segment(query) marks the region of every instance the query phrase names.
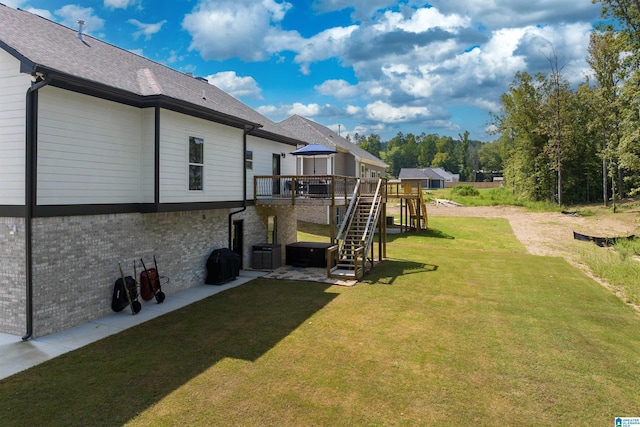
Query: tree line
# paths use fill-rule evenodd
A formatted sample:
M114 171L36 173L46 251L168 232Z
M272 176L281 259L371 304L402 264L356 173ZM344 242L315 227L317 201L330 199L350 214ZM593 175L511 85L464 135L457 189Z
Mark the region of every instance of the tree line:
M447 136L423 133L419 135L399 133L388 141L381 141L379 135L373 134L368 136L354 135L353 142L382 160L389 165L388 174L393 177L398 177L401 168L413 168L440 167L454 174L460 174L460 181L491 181L494 176L500 176L502 168L502 161L498 142L488 143L469 139L469 132L465 131L458 139Z
M525 72L517 73L507 92L501 96L502 113L491 116L499 138L504 165L505 184L521 195L534 200L547 200L562 204L601 201L608 204L628 195L636 194L640 189L640 5L639 0L593 0L602 4L602 16L607 23L598 25L591 34L586 58L592 72L577 88L571 88L563 72L564 65L553 49L548 56L549 72L532 75Z

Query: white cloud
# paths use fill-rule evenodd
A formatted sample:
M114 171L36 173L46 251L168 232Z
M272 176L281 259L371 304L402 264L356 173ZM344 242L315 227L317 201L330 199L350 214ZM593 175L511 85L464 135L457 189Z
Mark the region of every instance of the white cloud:
M104 0L104 5L106 8L115 9L125 9L131 5L134 5L136 2L136 0Z
M255 2L251 0L201 0L190 14L186 15L182 23L183 28L190 33L192 39L189 50L197 50L204 59L211 59L222 60L234 57L250 61L260 61L267 58L265 40L271 32L280 32L271 24L280 22L292 5L286 2L278 3L272 0L264 0L260 2Z
M84 32L89 33L96 32L104 27L104 20L96 16L93 8L86 8L75 5L66 5L61 8L54 11L55 15L62 18L62 24L66 26L74 29L78 27L77 20L85 20Z
M314 0L314 7L321 12L327 12L338 11L346 9L352 9L353 11L352 15L355 20L367 19L374 15L376 11L385 7L397 5L397 1L383 0Z
M139 56L145 57L144 56L144 54L143 49L139 48L135 49L130 49L129 51Z
M340 99L343 98L350 98L358 95L359 91L356 85L350 85L347 81L343 80L328 80L319 85L318 85L313 88L319 93L323 95L332 96Z
M262 3L265 9L271 12L273 21L275 22L279 22L283 20L288 10L293 6L291 3L285 2L281 3L277 3L273 0L263 0Z
M350 116L354 116L359 115L362 111L363 110L361 107L352 105L348 105L345 110L346 114Z
M209 82L214 85L235 97L238 98L246 97L258 99L262 99L261 90L258 86L256 81L251 77L241 77L237 75L235 71L227 71L225 72L220 72L206 77Z
M129 19L127 22L139 28L139 30L133 33L133 36L136 41L141 35L144 35L146 41L150 40L152 35L156 34L160 31L162 27L167 21L163 20L159 22L150 24L143 23L135 19Z
M336 105L316 104L312 98L305 104L259 106L260 113L283 118L294 113L309 117L331 117L335 124L338 113L360 121L370 130L378 122L383 130L400 129L400 124L427 123L434 128L452 130L464 128L464 124L451 123L449 109L454 105L497 111L500 95L506 91L516 72L525 70L531 73L549 71L548 56L552 46L565 66L565 76L572 82L581 81L588 68L584 60L592 22L598 17L598 7L588 2L559 2L555 0L471 0L467 2L432 0L429 7L421 7L425 2L381 0L314 0L313 5L319 13L348 9L353 10L352 23L325 29L313 35L305 35L286 27L291 3L278 0L202 0L184 20L182 25L192 36L190 50L198 50L203 58L220 60L235 57L248 61L290 61L291 55L303 74L309 74L317 62L333 61L352 71L356 84L337 78L330 78L314 87L318 95L335 97ZM357 105L357 99L370 103L364 107ZM229 83L225 90L231 92L235 84ZM232 83L241 77L228 75Z
M25 0L3 0L2 3L5 4L5 5L15 9L19 8L27 1Z
M185 57L183 55L179 55L177 51L173 50L169 51L170 55L166 60L166 63L170 64L178 62L184 60Z
M386 123L395 123L410 122L430 117L429 110L427 107L422 107L402 106L396 107L379 100L369 104L365 107L367 118L371 120Z
M313 117L319 115L321 111L321 107L317 104L312 103L312 104L305 105L301 103L294 103L289 109L287 113L289 115L294 115L296 114L305 117Z
M564 22L570 22L578 20L588 20L598 15L600 7L589 1L528 0L502 0L480 1L469 1L463 2L447 0L433 0L429 3L444 13L456 13L472 16L474 20L491 29L509 27L513 28L544 23L551 23L558 24Z
M345 27L336 27L325 30L302 42L299 42L298 53L295 58L295 63L306 64L342 56L348 46L349 39L352 33L360 27L356 25Z
M36 15L38 15L46 19L54 21L55 20L51 12L47 10L41 9L30 8L26 8L25 10Z
M270 117L276 117L278 116L282 117L282 116L286 115L286 110L282 108L277 107L273 105L266 105L264 106L260 106L256 108L256 110L265 116Z
M384 17L379 24L375 26L377 30L386 32L398 29L408 32L415 33L422 33L435 28L439 28L453 33L457 32L459 28L468 27L471 22L470 18L461 16L456 14L450 15L444 15L434 8L420 8L415 11L407 20L402 13L389 11L385 12Z

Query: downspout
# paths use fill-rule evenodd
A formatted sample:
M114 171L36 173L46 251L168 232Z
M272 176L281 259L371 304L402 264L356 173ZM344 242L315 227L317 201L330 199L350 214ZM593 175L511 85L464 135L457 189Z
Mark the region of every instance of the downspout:
M26 93L26 106L25 161L25 250L26 312L26 332L22 339L24 341L30 339L33 333L33 288L32 265L32 221L36 204L37 152L37 121L38 117L37 104L37 91L43 87L50 83L50 77L45 77L44 79L33 83Z
M160 198L160 129L161 111L160 107L156 106L154 112L154 204L154 211L156 214L159 210Z
M243 163L243 189L242 208L239 210L230 213L228 219L228 248L232 250L232 217L235 215L245 211L247 206L246 200L247 198L247 186L246 182L247 176L246 159L245 159L247 148L247 135L256 129L257 125L251 125L250 127L246 127L243 132L243 149L241 158Z

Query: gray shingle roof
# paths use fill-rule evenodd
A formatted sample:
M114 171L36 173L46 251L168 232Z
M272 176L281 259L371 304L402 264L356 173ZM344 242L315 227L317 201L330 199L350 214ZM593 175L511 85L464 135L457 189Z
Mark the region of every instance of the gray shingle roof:
M401 179L422 179L441 180L445 179L437 173L431 168L424 168L420 169L414 168L401 168L398 178Z
M301 139L310 144L317 144L336 149L339 151L346 151L358 158L366 161L377 166L386 168L389 166L380 159L355 144L340 136L328 128L313 121L297 115L294 115L278 123L290 132L296 135Z
M23 72L42 71L59 76L68 77L133 95L137 97L163 96L167 99L189 104L197 110L218 113L252 123L263 125L261 131L286 138L297 139L283 128L243 103L215 86L85 34L82 41L77 36L77 31L22 10L15 10L0 3L0 46L21 61Z

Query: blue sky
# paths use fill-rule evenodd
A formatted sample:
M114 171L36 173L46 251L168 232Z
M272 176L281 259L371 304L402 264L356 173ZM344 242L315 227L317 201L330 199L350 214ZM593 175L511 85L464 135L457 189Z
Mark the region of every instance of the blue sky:
M377 133L385 141L399 133L434 133L456 137L467 129L472 139L488 141L496 138L487 132L491 112L499 112L499 100L518 71L549 72L548 59L554 50L563 65L564 76L572 83L582 82L589 70L585 60L592 23L598 20L600 8L589 0L475 0L390 1L380 0L91 0L0 0L7 5L30 11L75 29L78 18L86 21L86 33L181 71L204 77L277 123L295 113L307 117L346 135Z

